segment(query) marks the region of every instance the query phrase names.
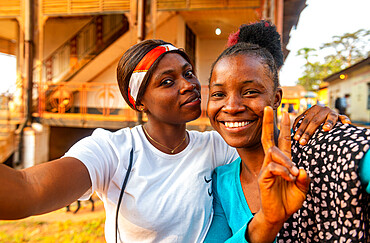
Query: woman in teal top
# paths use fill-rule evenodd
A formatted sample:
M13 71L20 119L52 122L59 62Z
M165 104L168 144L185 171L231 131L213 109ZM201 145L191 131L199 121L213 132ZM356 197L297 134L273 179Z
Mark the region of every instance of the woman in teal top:
M339 123L328 134L318 130L305 146L292 139L291 146L285 146L290 138L286 122L287 118L283 115L279 139L279 132L273 120L272 109L275 113L281 102L282 92L279 87L277 70L281 67L283 61L280 43L280 36L270 22L263 21L242 27L232 38L236 43L222 53L213 66L210 81L210 97L207 111L212 125L222 136L229 145L237 148L240 158L230 164L216 169L213 178L214 218L205 242L240 242L247 241L249 236L252 242L259 228L266 229L262 234L263 241L294 242L327 242L340 241L363 242L370 241L369 197L370 157L368 151L370 144L370 130ZM298 173L289 163L290 159L301 169ZM305 185L305 174L311 178L310 184ZM279 147L274 146L274 139ZM291 211L295 206L297 211ZM276 228L281 229L278 234ZM290 205L296 201L296 205Z

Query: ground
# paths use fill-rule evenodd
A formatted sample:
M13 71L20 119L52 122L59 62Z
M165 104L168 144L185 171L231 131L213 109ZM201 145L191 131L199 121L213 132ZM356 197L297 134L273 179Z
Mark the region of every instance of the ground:
M73 243L92 242L94 243L105 242L104 235L104 231L105 213L103 203L98 198L94 197L95 203L95 208L94 212L91 212L91 203L87 201L82 202L80 210L74 215L72 211L67 213L65 208L43 215L30 217L25 219L13 221L0 221L0 242L19 243L28 242L41 243L58 242ZM71 206L71 210L74 211L77 205L73 204Z

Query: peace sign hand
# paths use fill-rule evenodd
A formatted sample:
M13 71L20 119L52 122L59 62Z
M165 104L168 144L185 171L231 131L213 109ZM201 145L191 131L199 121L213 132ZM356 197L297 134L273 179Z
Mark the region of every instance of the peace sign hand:
M274 117L272 107L265 107L263 120L261 141L265 152L265 156L258 181L259 185L261 200L261 212L268 223L275 224L282 224L295 212L301 207L308 191L310 180L305 170L297 168L291 160L290 120L288 114L284 113L282 117L280 135L279 133L278 147L275 146L274 137Z

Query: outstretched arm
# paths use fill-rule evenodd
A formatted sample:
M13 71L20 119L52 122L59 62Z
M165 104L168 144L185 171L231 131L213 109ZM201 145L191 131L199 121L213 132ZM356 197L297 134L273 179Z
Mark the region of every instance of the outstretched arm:
M15 170L4 165L0 165L0 219L18 219L30 216L46 213L63 207L70 204L76 200L91 187L90 177L87 169L83 163L75 158L66 157L22 170Z
M335 111L327 107L323 107L318 105L314 105L314 106L304 112L296 118L294 123L293 128L297 126L298 121L304 116L305 116L300 126L295 133L294 139L300 143L301 145L305 145L322 123L324 123L323 128L324 131L328 131L332 129L339 119L342 123L346 124L346 123L350 124L351 122L348 117L344 115L340 115Z

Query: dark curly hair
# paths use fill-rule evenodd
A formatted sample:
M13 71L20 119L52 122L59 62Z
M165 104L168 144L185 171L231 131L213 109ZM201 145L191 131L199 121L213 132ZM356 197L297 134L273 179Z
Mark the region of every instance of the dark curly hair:
M218 61L225 57L234 55L243 54L253 55L254 56L261 59L262 63L268 66L269 74L274 83L274 88L279 87L278 71L282 66L284 62L283 54L281 46L281 38L274 25L270 21L262 20L261 21L247 25L241 25L238 31L229 36L228 44L228 48L224 50L213 64L211 70L211 75L212 75L214 67Z

